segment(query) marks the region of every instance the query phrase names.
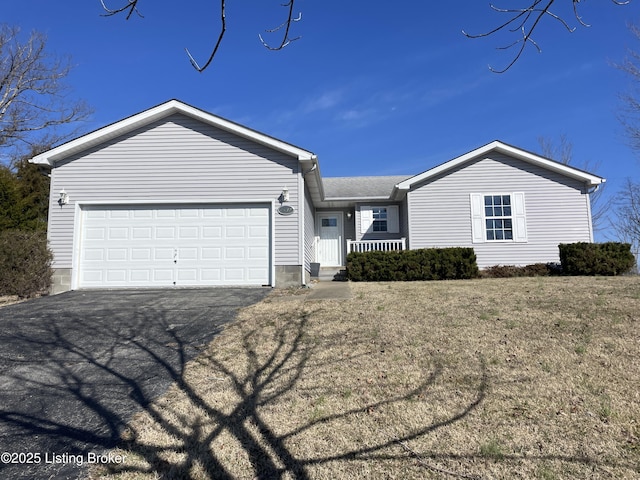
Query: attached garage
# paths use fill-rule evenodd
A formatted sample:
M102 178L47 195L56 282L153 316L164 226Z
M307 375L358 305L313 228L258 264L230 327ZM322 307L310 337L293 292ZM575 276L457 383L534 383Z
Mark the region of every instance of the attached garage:
M49 170L51 175L48 226L49 247L53 254L52 294L83 288L249 286L287 287L304 283L312 250L305 247L305 228L313 224L313 211L306 217L305 174L318 182L317 159L313 153L178 101L172 100L101 128L38 155L30 161Z
M249 285L272 285L272 207L268 204L241 204L219 205L211 204L179 205L82 205L79 214L77 261L77 288L90 288Z

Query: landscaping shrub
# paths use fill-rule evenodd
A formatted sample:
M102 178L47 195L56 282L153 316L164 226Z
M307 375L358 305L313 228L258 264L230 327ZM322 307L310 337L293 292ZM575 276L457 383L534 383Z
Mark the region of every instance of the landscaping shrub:
M355 281L411 281L457 279L465 279L477 277L478 271L475 254L472 248L435 248L433 249L423 249L385 252L352 252L347 257L347 274L349 279Z
M631 252L631 246L627 243L608 242L604 243L586 243L581 242L570 244L560 244L559 247L561 264L564 273L570 275L617 275L629 272L635 266L635 258Z
M530 277L556 275L561 272L558 264L550 263L537 263L523 266L507 265L495 265L482 270L479 275L484 278L500 278L523 277Z
M22 298L29 297L48 291L51 284L52 274L51 264L52 254L47 245L46 232L30 232L14 230L0 231L0 295L16 295Z

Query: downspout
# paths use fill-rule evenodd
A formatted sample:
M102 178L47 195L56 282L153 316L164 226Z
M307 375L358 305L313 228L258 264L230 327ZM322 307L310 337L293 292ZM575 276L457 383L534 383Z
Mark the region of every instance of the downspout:
M298 203L300 211L299 217L300 221L299 250L300 254L301 272L301 286L306 286L305 275L305 229L306 197L304 181L304 174L301 170L298 180Z
M592 217L591 204L591 194L597 191L599 187L599 184L591 187L587 184L586 189L587 194L586 197L588 217L589 227L590 243L594 243L593 221Z
M300 233L301 256L301 285L306 286L305 264L306 256L305 244L306 236L305 238L306 233L305 229L306 227L305 216L306 198L305 179L306 175L316 170L318 166L317 157L314 156L313 161L314 162L311 168L306 171L301 171L301 174L299 178L299 191L302 199L301 206L301 213L300 217L301 221Z

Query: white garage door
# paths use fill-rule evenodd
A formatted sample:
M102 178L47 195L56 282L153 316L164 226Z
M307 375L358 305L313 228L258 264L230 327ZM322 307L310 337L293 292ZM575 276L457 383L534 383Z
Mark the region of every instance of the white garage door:
M156 206L143 205L139 206L99 206L83 207L80 246L78 287L85 288L235 285L264 285L270 283L270 207L266 205L230 205Z

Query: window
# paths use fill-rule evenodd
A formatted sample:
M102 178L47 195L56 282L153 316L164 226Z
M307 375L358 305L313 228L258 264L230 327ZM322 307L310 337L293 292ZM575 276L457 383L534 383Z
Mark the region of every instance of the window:
M337 227L337 218L335 218L331 217L333 218L323 218L321 222L322 223L322 227Z
M511 199L510 195L486 195L484 198L484 204L486 240L490 241L495 240L513 240L513 224L511 203Z
M387 232L388 228L387 219L387 207L372 207L373 221L373 232Z
M470 193L471 219L471 234L473 243L508 242L523 243L528 242L525 202L525 194L521 192L495 194L483 193Z
M399 205L386 205L384 206L360 206L360 230L362 235L367 234L397 234L400 232L399 225Z

